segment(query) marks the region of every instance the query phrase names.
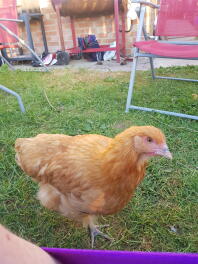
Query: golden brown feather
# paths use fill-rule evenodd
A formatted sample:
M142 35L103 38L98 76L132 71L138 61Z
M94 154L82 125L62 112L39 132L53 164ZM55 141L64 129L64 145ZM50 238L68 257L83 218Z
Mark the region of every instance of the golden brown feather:
M94 224L94 220L95 216L113 214L121 210L129 201L137 186L144 177L148 159L153 156L159 155L171 158L171 155L166 144L164 134L157 128L150 126L134 126L119 134L114 139L99 135L91 134L85 135L71 136L55 134L41 134L31 138L20 138L16 140L15 148L16 152L16 161L23 171L34 179L39 182L40 188L38 194L38 198L43 206L59 212L67 217L82 221L85 226L89 226L92 237L92 247L94 242L94 236L98 234L103 236L109 238L98 230Z

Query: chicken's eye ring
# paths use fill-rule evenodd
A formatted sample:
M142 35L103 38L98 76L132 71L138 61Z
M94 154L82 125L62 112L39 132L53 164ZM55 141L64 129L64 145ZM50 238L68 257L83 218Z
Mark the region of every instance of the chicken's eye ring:
M151 137L147 137L147 142L151 143L152 141L153 143L153 139Z

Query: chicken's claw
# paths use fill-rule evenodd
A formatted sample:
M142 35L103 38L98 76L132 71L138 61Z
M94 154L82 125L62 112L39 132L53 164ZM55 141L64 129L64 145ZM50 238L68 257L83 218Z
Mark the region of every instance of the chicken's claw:
M90 234L91 238L91 245L92 249L94 247L95 237L99 235L100 236L101 236L110 241L114 241L112 240L114 239L105 234L100 231L97 227L98 226L93 226L95 227L89 227ZM107 226L109 225L105 225L105 227Z

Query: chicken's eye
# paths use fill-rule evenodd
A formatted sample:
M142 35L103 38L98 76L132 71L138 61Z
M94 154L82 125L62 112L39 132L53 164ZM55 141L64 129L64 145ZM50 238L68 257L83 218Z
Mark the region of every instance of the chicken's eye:
M153 139L151 137L147 137L147 142L151 143L152 141L153 143Z

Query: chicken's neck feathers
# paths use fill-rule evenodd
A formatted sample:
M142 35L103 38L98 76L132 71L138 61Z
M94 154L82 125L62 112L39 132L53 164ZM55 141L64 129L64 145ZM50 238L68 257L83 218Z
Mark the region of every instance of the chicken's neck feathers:
M127 176L133 180L131 176L135 177L137 173L138 174L144 171L147 165L147 161L143 159L142 158L134 149L132 145L131 146L123 145L123 143L118 142L114 142L104 151L102 159L103 167L103 168L108 175L108 177L114 179L114 180L119 178L121 179ZM139 175L136 176L139 177Z

